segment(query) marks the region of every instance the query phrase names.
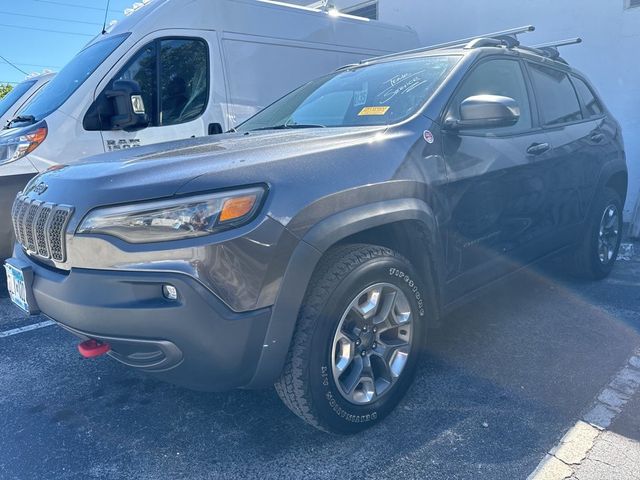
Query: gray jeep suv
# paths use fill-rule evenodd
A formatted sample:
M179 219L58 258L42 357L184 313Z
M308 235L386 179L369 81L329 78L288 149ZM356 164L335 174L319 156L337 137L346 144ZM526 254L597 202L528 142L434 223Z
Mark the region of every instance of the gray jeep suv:
M17 243L6 266L12 299L29 313L43 313L83 340L79 348L85 357L106 353L122 363L168 381L197 389L261 388L274 384L285 404L301 418L324 431L354 433L387 416L409 388L429 326L477 289L551 253L563 253L575 272L591 279L603 278L611 271L620 243L627 173L620 127L584 76L567 65L554 49L525 48L508 35L376 59L347 67L305 85L272 104L233 131L219 136L150 146L95 157L77 165L50 170L33 179L15 201L12 214Z

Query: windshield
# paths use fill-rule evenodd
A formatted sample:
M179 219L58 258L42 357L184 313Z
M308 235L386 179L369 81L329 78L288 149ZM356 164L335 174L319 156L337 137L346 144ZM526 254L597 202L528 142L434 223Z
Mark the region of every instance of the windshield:
M80 52L45 86L41 92L20 114L25 117L33 116L33 121L39 121L60 107L84 82L95 70L125 39L128 35L124 34L109 38L91 45Z
M25 81L17 85L6 95L0 101L0 117L6 114L11 107L36 83L36 80L32 80L28 81Z
M411 116L422 107L458 61L459 57L446 55L416 58L382 63L340 71L313 81L294 91L263 110L237 128L237 132L264 129L361 126L386 125L397 123Z

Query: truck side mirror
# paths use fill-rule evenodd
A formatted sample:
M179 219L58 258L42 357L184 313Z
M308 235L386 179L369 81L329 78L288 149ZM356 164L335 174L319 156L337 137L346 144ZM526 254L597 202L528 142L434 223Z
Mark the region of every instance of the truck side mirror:
M110 120L112 129L118 130L122 130L130 132L146 128L149 124L149 120L145 110L141 89L137 82L130 80L118 80L113 83L113 88L105 92L106 97L113 103L113 109L114 113Z
M460 118L455 118L449 117L445 122L446 127L451 130L476 129L504 127L512 126L516 124L520 117L520 109L517 103L513 98L495 95L475 95L467 98L460 103Z

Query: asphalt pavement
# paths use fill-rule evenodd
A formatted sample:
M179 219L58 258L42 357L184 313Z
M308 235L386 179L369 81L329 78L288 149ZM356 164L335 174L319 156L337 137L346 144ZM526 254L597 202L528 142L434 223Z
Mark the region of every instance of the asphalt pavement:
M447 317L442 328L432 332L414 385L397 410L378 426L352 437L326 435L307 426L285 409L273 390L214 393L193 392L147 378L105 357L86 361L77 354L75 338L55 325L0 337L0 479L86 479L315 478L526 479L547 453L590 407L597 396L640 345L640 254L619 260L611 277L603 282L582 282L563 277L556 262L521 272L489 288ZM0 300L0 333L45 321L42 317L27 318L10 305L3 287ZM640 401L633 400L617 420L616 434L637 442L639 438Z

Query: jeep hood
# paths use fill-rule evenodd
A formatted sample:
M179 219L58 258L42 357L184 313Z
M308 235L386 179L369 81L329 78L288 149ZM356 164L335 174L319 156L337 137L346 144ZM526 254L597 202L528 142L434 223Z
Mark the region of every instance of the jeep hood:
M140 201L172 196L191 181L202 176L215 179L206 189L230 187L256 182L248 172L252 170L271 171L276 169L264 168L266 164L278 164L287 163L286 168L295 170L297 158L325 151L332 151L370 141L371 137L385 130L380 127L356 127L254 132L248 134L236 133L165 143L94 156L76 164L51 169L38 176L28 186L25 192L41 200L74 206L78 210L86 210L99 206ZM47 184L46 191L39 195L32 190L41 183ZM270 178L263 178L261 182L269 182Z

